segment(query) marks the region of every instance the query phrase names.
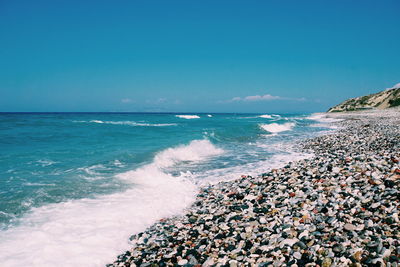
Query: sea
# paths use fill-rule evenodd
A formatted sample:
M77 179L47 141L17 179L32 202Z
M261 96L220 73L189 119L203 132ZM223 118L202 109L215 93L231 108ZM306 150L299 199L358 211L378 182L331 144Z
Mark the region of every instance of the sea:
M163 218L181 214L193 203L200 186L237 179L243 175L258 175L274 168L282 167L290 161L308 158L313 155L300 150L299 141L336 130L333 121L322 114L294 114L150 113L0 113L0 266L101 266L114 261L118 255L129 249L129 237L144 230L155 222Z

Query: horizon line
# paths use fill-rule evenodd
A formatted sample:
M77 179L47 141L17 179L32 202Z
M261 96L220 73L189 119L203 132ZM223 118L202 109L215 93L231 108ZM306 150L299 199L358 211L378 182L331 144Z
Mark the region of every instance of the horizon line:
M108 114L110 113L115 114L182 114L186 115L191 114L264 114L268 113L285 114L308 113L325 113L324 111L306 112L301 112L303 111L284 113L286 112L228 112L190 112L184 111L186 112L164 111L108 111L0 111L0 114L69 114L90 114L94 113L99 114L99 113Z

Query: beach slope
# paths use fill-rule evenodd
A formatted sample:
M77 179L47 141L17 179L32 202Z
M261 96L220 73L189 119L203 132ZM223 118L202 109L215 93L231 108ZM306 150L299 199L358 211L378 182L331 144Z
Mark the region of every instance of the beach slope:
M257 177L244 176L235 181L223 182L203 188L193 206L182 216L163 219L142 233L131 237L132 248L108 266L289 266L398 266L400 250L399 206L400 160L400 110L395 108L390 110L344 113L329 115L342 120L336 132L305 141L302 145L303 149L314 153L314 158L289 163L284 168L272 170Z

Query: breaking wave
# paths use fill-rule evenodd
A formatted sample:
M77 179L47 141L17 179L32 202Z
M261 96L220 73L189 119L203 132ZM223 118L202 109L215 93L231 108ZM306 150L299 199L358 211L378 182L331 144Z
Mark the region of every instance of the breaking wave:
M271 119L281 117L279 115L271 114L272 115L267 114L263 114L265 115L261 115L257 117Z
M196 119L201 118L197 115L176 115L175 117L186 119Z
M95 120L92 120L88 121L75 121L73 122L88 123L106 124L121 125L137 126L152 127L156 127L171 126L175 126L178 124L174 123L162 123L158 124L146 123L140 123L132 121L107 121Z
M289 123L280 124L276 123L266 124L259 124L260 128L271 133L275 134L281 132L287 131L291 131L296 124L292 122L287 122Z
M306 117L306 119L311 120L317 121L323 123L332 123L342 121L342 119L338 119L336 118L330 117L326 114L322 113L315 113L310 116Z
M185 161L203 161L209 157L221 154L223 150L216 147L208 140L195 140L188 144L166 149L158 153L152 162L137 169L119 174L117 177L134 185L126 191L92 198L87 198L59 203L55 203L32 209L23 219L21 224L0 233L0 261L2 266L14 267L21 266L103 266L119 254L125 251L128 246L128 239L130 235L143 231L150 225L160 219L179 214L194 201L198 187L193 181L190 173L183 173L178 176L173 176L163 169Z

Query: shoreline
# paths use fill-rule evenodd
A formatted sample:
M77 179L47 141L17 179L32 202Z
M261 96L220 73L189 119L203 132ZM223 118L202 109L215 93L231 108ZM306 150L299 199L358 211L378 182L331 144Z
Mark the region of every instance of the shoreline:
M281 169L275 169L256 177L246 176L236 180L215 184L202 188L194 203L184 215L160 220L145 231L130 238L133 247L108 266L304 266L398 266L400 259L399 189L400 179L399 151L400 143L400 109L391 110L326 114L330 117L345 120L336 124L343 126L333 133L304 141L301 146L306 150L311 150L316 155L312 158L289 163Z

